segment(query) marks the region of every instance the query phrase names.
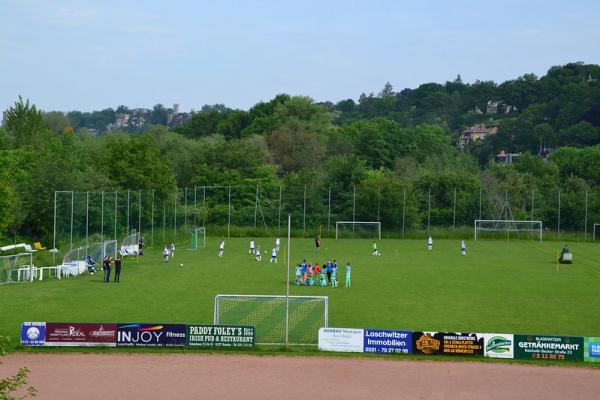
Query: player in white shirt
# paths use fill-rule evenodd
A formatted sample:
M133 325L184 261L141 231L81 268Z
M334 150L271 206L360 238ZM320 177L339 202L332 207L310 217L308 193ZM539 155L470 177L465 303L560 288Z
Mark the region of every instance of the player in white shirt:
M252 240L250 242L249 253L247 254L256 254L255 249L255 242L256 241Z
M171 258L174 259L175 252L176 248L173 242L172 242L170 246L170 250Z
M429 236L428 241L428 250L430 250L431 252L433 245L433 241L431 236Z
M223 257L224 253L225 242L223 239L220 243L219 248L219 257Z
M269 263L272 263L274 261L277 265L277 252L276 248L273 248L272 251L272 255L270 260Z
M260 246L258 246L256 250L256 255L255 253L256 259L256 261L260 261L262 260L261 249L260 251Z
M461 254L462 256L466 256L466 244L465 240L462 240L461 245Z
M280 238L277 237L275 240L275 248L278 253L280 250Z

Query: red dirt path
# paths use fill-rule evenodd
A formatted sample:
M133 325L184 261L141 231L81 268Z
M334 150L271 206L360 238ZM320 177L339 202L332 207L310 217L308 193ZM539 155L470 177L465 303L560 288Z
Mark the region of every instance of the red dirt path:
M5 358L0 368L0 377L14 374L19 366L27 366L30 370L30 383L39 390L38 399L84 399L88 400L125 399L283 399L444 399L600 399L600 369L574 368L467 362L405 361L357 358L215 355L189 354L13 354Z

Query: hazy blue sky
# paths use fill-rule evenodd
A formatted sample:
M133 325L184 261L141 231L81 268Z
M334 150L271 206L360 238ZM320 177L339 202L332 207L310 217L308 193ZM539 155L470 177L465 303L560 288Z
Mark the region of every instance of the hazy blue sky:
M93 110L125 104L130 107L150 107L157 103L165 104L180 103L182 110L198 109L204 104L223 103L231 107L244 108L283 92L296 95L309 95L318 101L357 98L361 92L378 92L388 80L397 89L454 79L459 72L464 81L485 80L503 81L531 72L541 75L551 66L574 61L600 63L600 0L547 1L468 1L464 0L446 1L284 1L56 1L0 0L0 110L9 107L20 94L45 110Z

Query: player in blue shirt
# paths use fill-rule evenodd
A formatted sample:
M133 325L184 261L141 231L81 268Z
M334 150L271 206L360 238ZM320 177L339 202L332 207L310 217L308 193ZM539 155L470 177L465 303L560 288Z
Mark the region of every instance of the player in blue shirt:
M333 268L333 264L328 260L326 264L327 276L328 285L331 285L331 281Z

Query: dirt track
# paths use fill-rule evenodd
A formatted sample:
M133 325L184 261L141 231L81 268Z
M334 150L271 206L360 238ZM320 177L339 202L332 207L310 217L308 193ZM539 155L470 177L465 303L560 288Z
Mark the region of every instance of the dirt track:
M2 377L12 374L22 365L30 368L30 383L38 389L40 399L145 399L281 399L464 399L583 399L600 398L600 369L570 368L465 362L393 361L373 359L312 357L204 355L198 354L179 355L91 354L13 354L4 359L0 371Z

